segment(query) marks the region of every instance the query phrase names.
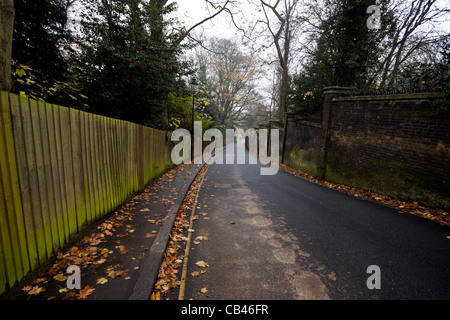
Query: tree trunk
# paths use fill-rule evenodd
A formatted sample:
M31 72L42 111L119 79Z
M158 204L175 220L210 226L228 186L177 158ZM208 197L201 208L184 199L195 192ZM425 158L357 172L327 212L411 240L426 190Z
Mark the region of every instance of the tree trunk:
M284 122L285 114L287 111L287 92L289 88L289 66L290 48L291 38L292 40L290 19L291 17L291 8L286 15L284 33L284 42L283 47L282 58L280 61L282 72L281 76L280 91L279 120Z
M288 70L283 70L282 68L281 73L280 93L279 108L279 120L283 122L284 122L285 112L286 114L287 108L287 93L289 85L289 79Z
M152 6L152 10L149 29L150 27L150 36L152 40L158 42L162 42L164 38L164 29L163 24L164 26L164 21L162 11L164 7L167 2L167 0L152 0L150 2Z
M11 71L11 64L12 44L14 25L14 4L13 0L2 0L0 6L0 36L1 34L0 43L0 91L10 91L12 86Z

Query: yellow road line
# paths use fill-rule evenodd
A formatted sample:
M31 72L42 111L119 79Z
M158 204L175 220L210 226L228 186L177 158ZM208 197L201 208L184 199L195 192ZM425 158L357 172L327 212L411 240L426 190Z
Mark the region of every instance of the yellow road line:
M181 300L184 300L185 284L186 286L187 269L188 259L190 250L191 238L192 232L188 232L188 238L185 250L185 255L183 265L182 275L180 285L179 298L177 299ZM190 220L189 229L192 229L193 223L193 218L195 214L195 211L198 198L201 188L208 169L208 165L205 165L206 167L201 180L198 187L197 192L194 203L193 202L193 207Z

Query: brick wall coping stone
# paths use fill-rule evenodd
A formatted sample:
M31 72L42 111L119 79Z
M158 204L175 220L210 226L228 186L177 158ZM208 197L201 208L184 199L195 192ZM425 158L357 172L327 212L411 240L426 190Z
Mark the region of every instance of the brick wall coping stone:
M365 101L388 100L409 100L432 99L443 99L448 97L448 95L444 93L416 93L412 94L404 94L384 95L380 95L358 96L351 96L339 97L333 98L332 102L345 101Z

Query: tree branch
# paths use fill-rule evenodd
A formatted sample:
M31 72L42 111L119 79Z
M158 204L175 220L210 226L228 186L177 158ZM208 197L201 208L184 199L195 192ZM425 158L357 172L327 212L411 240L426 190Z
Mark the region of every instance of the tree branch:
M209 1L205 1L210 4L214 9L219 8L219 11L218 11L214 14L202 20L194 25L182 34L177 40L175 44L178 45L196 28L204 23L213 19L227 9L228 11L227 6L231 1L232 0L227 0L225 4L222 6L216 6Z

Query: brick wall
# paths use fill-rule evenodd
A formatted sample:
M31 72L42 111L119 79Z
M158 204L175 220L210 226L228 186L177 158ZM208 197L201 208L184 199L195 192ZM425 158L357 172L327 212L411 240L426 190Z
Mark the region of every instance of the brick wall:
M437 95L398 95L394 96L362 97L341 97L333 99L330 124L328 130L329 139L326 163L326 179L384 193L408 200L418 200L422 203L449 208L450 146L449 113L448 102Z
M321 124L306 122L288 122L287 131L288 135L286 141L284 164L295 168L317 177L323 178L324 174L324 151L325 137L323 133L323 128Z
M416 200L426 205L450 209L449 181L450 173L450 134L449 103L442 94L417 94L382 96L367 96L363 97L349 96L350 91L345 88L327 88L325 92L323 120L320 131L317 126L311 130L300 124L289 128L286 146L286 150L290 150L285 160L286 164L327 180L378 192L407 200ZM295 154L305 154L304 150L312 150L313 146L317 150L321 148L323 159L299 157ZM317 170L304 170L312 167L311 162L315 163Z

